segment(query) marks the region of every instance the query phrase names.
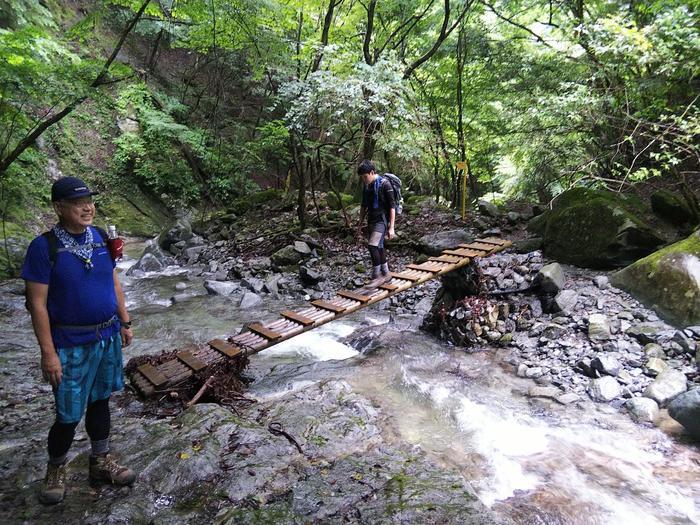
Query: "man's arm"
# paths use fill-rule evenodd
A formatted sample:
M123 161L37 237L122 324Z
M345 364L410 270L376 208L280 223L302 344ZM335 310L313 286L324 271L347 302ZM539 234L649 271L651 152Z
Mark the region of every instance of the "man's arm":
M116 269L114 269L113 274L114 286L117 303L117 314L120 321L127 324L130 320L130 317L126 308L125 299ZM127 346L131 344L133 337L133 333L131 327L129 327L122 325L120 331L123 346Z
M365 206L361 206L360 211L359 220L357 226L356 233L356 237L359 238L361 237L361 232L365 217L367 212L367 208Z
M26 281L26 291L27 305L31 318L34 331L41 350L41 367L43 376L53 387L57 387L61 383L62 375L62 367L51 336L50 322L47 308L48 286L49 285L31 281Z
M394 228L395 220L395 209L392 207L389 212L389 223L388 227L387 238L390 240L395 237L395 232Z

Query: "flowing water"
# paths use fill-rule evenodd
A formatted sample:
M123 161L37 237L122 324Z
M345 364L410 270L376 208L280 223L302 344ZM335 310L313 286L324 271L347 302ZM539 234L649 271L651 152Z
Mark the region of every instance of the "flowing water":
M700 524L700 448L672 434L634 424L627 416L608 406L586 402L568 407L526 397L531 382L517 377L500 364L503 351L469 354L450 348L431 337L402 325L386 324L388 316L379 309L368 309L301 335L252 357L249 370L254 379L248 395L270 399L328 376L345 378L357 392L371 399L388 417L387 434L423 449L437 461L459 470L489 507L519 523L566 524ZM207 296L199 278L190 278L176 269L138 278L121 276L138 339L127 349L125 358L167 350L188 341L200 341L235 333L246 321L275 319L281 309L298 306L288 300L266 301L256 309L241 310L228 298ZM375 351L363 355L343 340L358 329L366 336L381 341ZM185 282L196 295L186 302L170 305L177 282ZM30 326L25 318L12 328L14 336L31 340ZM131 246L128 253L137 254L143 246ZM134 262L128 259L119 264L123 270Z

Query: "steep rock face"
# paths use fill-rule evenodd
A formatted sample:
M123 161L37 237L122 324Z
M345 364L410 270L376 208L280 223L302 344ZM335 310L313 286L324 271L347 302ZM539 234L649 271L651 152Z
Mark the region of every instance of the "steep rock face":
M590 268L605 268L625 266L651 253L664 241L660 234L656 231L641 218L647 211L641 202L605 191L582 188L574 188L561 194L555 202L554 208L539 219L538 229L543 231L544 250L546 255L559 261Z
M667 190L661 190L654 193L650 196L652 210L660 217L674 224L681 225L694 222L693 213L687 203L682 200L679 196Z
M669 322L682 326L687 326L700 324L700 229L686 239L660 250L613 274L611 280L614 285L626 291L647 305L654 308Z

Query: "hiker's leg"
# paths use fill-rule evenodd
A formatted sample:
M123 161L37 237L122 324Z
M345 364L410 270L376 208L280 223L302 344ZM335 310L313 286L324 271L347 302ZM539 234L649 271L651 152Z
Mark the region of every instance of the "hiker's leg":
M68 423L62 423L56 420L49 431L47 443L48 447L49 463L53 465L61 465L66 462L66 457L74 438L76 428L79 421Z
M368 247L372 262L372 269L371 278L374 279L380 276L381 272L381 266L380 245L383 245L383 240L384 232L382 223L370 225L369 232Z
M85 418L85 425L87 433L91 440L92 451L92 455L99 455L109 452L110 417L109 402L109 398L105 398L94 402L88 405Z

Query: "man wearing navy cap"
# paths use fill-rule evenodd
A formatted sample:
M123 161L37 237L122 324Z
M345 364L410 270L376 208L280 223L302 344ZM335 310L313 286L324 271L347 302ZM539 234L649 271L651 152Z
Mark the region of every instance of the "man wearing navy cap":
M91 480L108 482L119 485L132 484L136 476L132 470L118 464L109 452L110 415L109 400L111 393L123 389L122 347L130 344L133 337L130 319L112 258L106 246L107 239L102 229L92 226L95 210L92 191L79 178L65 177L53 183L51 195L58 222L52 229L34 239L28 248L21 274L26 283L27 304L41 352L41 368L44 379L52 385L56 404L56 418L49 432L47 473L38 498L45 504L54 504L63 500L65 493L65 464L77 425L85 413L85 428L91 440L92 452L90 457L89 474Z

